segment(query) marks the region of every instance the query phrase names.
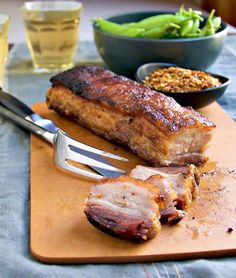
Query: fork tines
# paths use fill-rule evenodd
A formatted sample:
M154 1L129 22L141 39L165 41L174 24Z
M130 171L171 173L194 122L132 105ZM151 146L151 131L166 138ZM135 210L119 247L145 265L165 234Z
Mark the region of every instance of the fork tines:
M118 160L124 161L128 161L127 159L113 154L108 152L103 151L87 145L77 141L73 139L61 130L58 130L55 142L54 157L55 163L60 167L71 172L88 177L94 179L100 179L104 178L104 176L85 170L70 164L69 161L74 161L78 163L103 169L115 172L121 175L127 172L123 170L118 168L111 165L103 160L99 160L99 156L103 156ZM96 154L96 156L91 155L89 154Z

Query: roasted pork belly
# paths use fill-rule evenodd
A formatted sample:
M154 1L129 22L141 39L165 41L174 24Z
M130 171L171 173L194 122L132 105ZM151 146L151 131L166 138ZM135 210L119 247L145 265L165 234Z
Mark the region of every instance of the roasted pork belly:
M192 199L196 198L197 192L197 170L195 166L191 165L183 167L161 167L157 168L142 166L138 165L131 171L130 176L136 178L155 184L156 177L162 177L165 182L171 184L167 187L165 186L164 188L171 188L172 191L166 191L166 200L171 198L177 208L181 210L188 208L191 203ZM160 189L161 190L160 186L157 184ZM171 195L168 198L167 195Z
M129 176L125 176L113 179L105 179L92 186L88 197L86 201L85 213L89 222L102 231L111 235L138 242L141 242L153 238L160 229L160 223L177 224L186 214L185 209L189 206L196 191L197 183L195 179L196 173L196 167L192 165L183 167L167 167L155 168L143 166L137 166L131 171Z
M46 96L48 107L55 110L60 114L77 122L90 129L96 133L110 140L118 142L127 146L141 157L148 161L153 165L172 165L199 164L205 162L207 159L204 153L208 146L215 125L204 116L190 108L181 107L175 100L151 89L144 85L138 83L99 67L93 66L80 66L61 73L51 78L52 87L48 91Z
M158 201L159 203L159 190L153 185L143 181L126 176L125 176L114 179L105 179L92 186L88 197L86 203L85 213L89 222L102 231L111 235L137 242L145 241L154 237L161 227L159 222L160 216Z

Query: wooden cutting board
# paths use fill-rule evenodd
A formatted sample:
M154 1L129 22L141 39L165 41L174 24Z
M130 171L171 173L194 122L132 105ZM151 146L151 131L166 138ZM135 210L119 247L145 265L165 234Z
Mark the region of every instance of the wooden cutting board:
M181 259L215 256L236 255L236 178L224 171L218 177L207 176L199 192L199 198L194 201L188 212L188 216L177 225L173 226L163 225L162 232L153 239L145 243L139 244L132 243L103 234L89 224L83 212L85 199L93 181L71 175L60 170L54 165L52 156L53 152L51 146L32 135L31 140L31 183L30 200L31 204L30 215L30 246L33 256L42 262L51 263L81 263L128 262ZM236 126L233 120L222 110L218 104L215 103L201 110L201 111L217 124L217 126L209 153L212 161L218 161L220 167L232 169L236 169ZM146 165L142 160L124 148L111 143L95 135L89 131L67 120L62 118L52 111L48 110L44 103L35 104L33 109L41 115L55 121L57 125L74 137L81 141L94 146L120 155L129 158L129 163L116 163L117 166L129 171L138 164ZM230 228L234 228L231 233L226 231ZM211 178L215 178L214 183Z

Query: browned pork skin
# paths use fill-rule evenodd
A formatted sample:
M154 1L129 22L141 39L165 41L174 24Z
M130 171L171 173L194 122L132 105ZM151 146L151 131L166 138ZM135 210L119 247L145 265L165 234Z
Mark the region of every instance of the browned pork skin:
M86 203L85 213L89 222L102 231L111 235L133 241L138 242L142 242L152 238L159 232L161 228L159 220L160 216L158 202L159 191L153 185L134 178L124 176L116 179L106 179L92 186L88 197Z
M117 75L112 72L96 66L80 66L59 74L51 78L52 86L48 91L47 96L47 105L62 115L67 117L81 124L107 139L116 141L128 146L131 150L154 165L183 165L192 163L197 164L205 162L207 159L204 153L208 146L215 125L204 116L190 108L181 107L175 100L162 94L152 90L145 86L122 76Z

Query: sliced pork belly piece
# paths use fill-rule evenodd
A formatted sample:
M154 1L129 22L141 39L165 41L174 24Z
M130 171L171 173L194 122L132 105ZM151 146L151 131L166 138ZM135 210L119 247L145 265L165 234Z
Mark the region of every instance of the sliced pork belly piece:
M187 208L191 203L193 198L196 198L197 192L197 168L193 165L182 167L162 167L156 168L137 165L131 172L130 175L132 177L137 178L151 182L152 179L150 177L157 175L161 176L170 182L178 197L172 201L176 203L175 205L177 208L182 210Z
M158 174L157 175L153 175L151 176L147 179L145 181L150 183L154 185L160 190L160 194L162 202L159 202L160 213L161 215L161 220L160 218L161 223L167 223L174 224L178 223L181 219L183 219L186 214L183 210L175 208L177 207L177 203L178 195L173 186L166 178Z
M60 114L77 122L106 138L128 146L134 152L155 166L164 165L176 165L197 164L204 163L207 159L204 152L208 147L215 125L204 116L191 108L181 107L174 99L152 90L148 87L99 67L93 66L80 66L58 74L50 79L52 86L48 91L46 96L48 107L54 110Z
M101 181L95 185L93 185L86 201L85 213L89 222L102 231L111 235L133 241L140 242L153 238L160 230L161 226L159 221L160 215L158 201L159 203L159 190L153 185L143 181L126 176L114 179L106 179Z

